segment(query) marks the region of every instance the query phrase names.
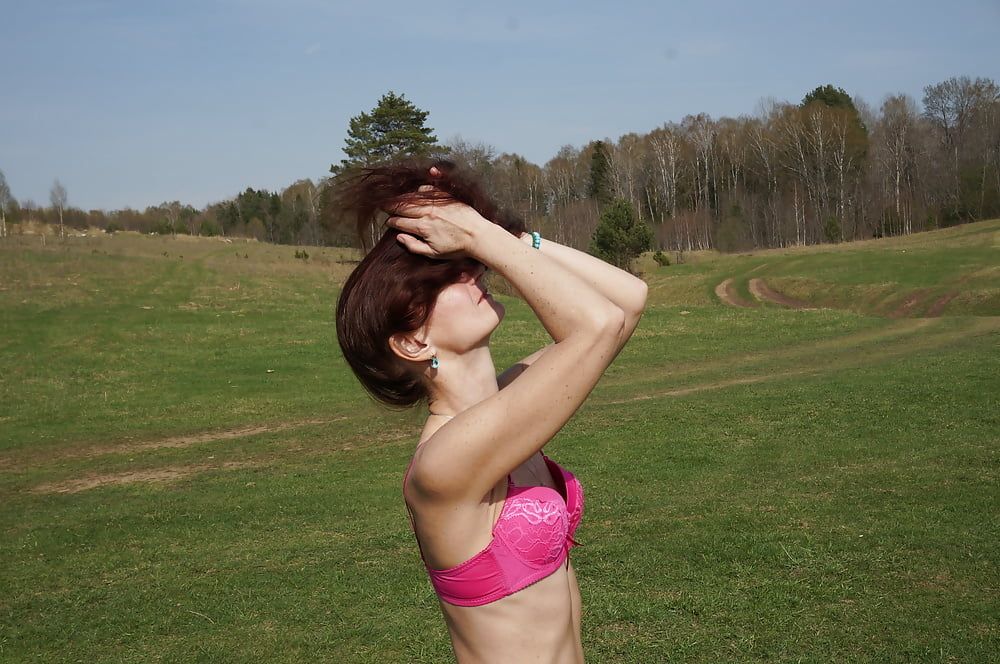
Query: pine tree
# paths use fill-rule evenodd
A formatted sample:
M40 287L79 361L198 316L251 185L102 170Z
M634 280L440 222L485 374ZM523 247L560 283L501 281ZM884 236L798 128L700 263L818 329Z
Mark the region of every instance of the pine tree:
M853 100L847 92L842 88L828 84L823 86L819 86L807 93L800 104L800 108L805 108L814 103L821 103L827 107L843 109L852 116L853 123L857 131L862 137L867 138L868 131L862 120Z
M429 113L418 108L403 96L390 91L382 96L374 109L351 118L344 150L347 157L338 164L331 165L330 172L336 175L353 167L368 166L407 156L424 156L445 151L437 142L432 129L424 125Z
M602 141L595 141L593 144L587 193L588 197L595 200L602 205L607 204L611 198L610 165L606 144Z
M623 269L628 269L631 261L652 245L652 230L639 219L630 203L621 199L615 199L603 212L590 244L589 253Z
M828 84L823 86L818 86L807 94L805 96L800 106L804 108L813 102L818 101L829 107L838 108L847 108L856 111L853 101L848 93L842 88Z

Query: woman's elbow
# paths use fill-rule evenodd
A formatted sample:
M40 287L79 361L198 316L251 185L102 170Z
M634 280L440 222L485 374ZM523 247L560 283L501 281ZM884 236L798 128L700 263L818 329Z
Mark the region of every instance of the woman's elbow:
M624 338L628 338L637 326L643 314L646 307L648 292L648 286L644 280L637 279L635 289L630 298L627 305L622 307L624 314L624 319L622 327L622 334Z
M626 317L640 317L645 309L648 295L648 285L644 280L636 278L634 286L628 301L628 305L621 307L625 310Z
M577 328L580 333L588 334L596 338L607 338L619 336L628 318L626 313L620 306L608 300L605 307L592 310L587 318L586 323Z

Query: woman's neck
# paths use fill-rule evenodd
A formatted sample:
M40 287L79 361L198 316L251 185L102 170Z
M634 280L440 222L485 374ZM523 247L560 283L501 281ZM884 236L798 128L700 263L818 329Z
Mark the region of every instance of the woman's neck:
M454 416L498 392L499 388L496 379L496 371L487 342L458 356L448 356L440 358L441 364L438 369L431 369L431 390L432 396L428 404L429 410L433 414Z

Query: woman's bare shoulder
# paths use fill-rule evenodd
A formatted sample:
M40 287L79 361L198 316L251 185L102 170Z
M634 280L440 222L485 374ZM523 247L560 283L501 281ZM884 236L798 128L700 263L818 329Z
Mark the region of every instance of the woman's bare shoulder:
M443 422L437 421L444 418L428 417L425 422L410 461L404 478L403 491L406 502L412 506L414 500L419 498L419 492L414 492L413 476L420 477L420 463L427 445L433 438L435 433L446 424L447 420Z

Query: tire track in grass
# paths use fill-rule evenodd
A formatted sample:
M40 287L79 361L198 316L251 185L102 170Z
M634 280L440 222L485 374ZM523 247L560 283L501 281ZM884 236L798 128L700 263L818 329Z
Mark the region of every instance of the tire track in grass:
M676 377L690 376L725 369L737 370L741 367L784 360L790 361L824 352L855 348L864 344L905 337L937 324L935 320L911 318L879 327L825 339L803 342L797 345L783 347L779 349L718 357L708 361L678 365L650 365L642 373L636 372L604 379L600 385L607 387L641 384L650 380L659 380L665 376Z
M804 375L821 375L834 371L870 366L918 352L935 349L963 339L1000 331L1000 317L984 317L973 320L964 330L946 331L926 336L906 344L899 344L881 350L876 354L845 352L833 358L823 357L821 365L759 373L681 387L654 391L648 394L619 399L596 400L592 406L616 405L667 397L682 396L692 393L740 385L757 383Z
M752 308L759 305L742 299L735 291L733 287L734 278L728 278L715 286L715 293L721 302L730 306L744 308Z
M238 461L224 461L212 463L175 464L109 473L91 473L52 480L19 490L35 494L76 493L105 486L141 483L167 483L211 470L239 470L249 468L264 469L283 462L281 454ZM389 430L377 437L368 437L356 442L343 442L320 449L305 449L297 445L283 445L282 451L300 461L304 459L326 456L333 452L345 452L376 449L406 441L415 442L417 437L411 428Z
M75 446L71 443L67 445L67 449L41 452L33 456L0 458L0 469L30 465L52 461L80 458L90 458L115 454L129 454L161 449L181 448L199 444L225 441L262 434L279 432L316 425L328 424L348 419L347 415L331 418L306 419L260 425L251 425L222 430L214 430L112 445L96 446Z
M748 287L752 295L759 300L763 302L768 302L795 309L812 309L817 308L810 303L787 296L772 289L760 278L754 278L749 280Z
M174 436L114 446L106 446L81 450L79 456L97 456L116 453L120 454L167 448L179 448L204 443L228 440L266 433L272 433L309 426L327 424L348 419L348 415L332 418L304 419L265 425L246 426L225 430L221 430Z
M905 299L894 309L888 313L888 318L899 318L908 316L931 290L926 288L914 291L907 295Z
M939 317L948 303L953 299L960 294L959 291L952 291L947 293L936 300L931 306L926 313L926 316L931 317Z
M177 465L138 471L93 475L40 484L30 489L30 493L76 493L103 486L145 482L150 483L158 483L172 481L210 470L231 470L259 466L257 462L228 461L217 465L205 464Z

